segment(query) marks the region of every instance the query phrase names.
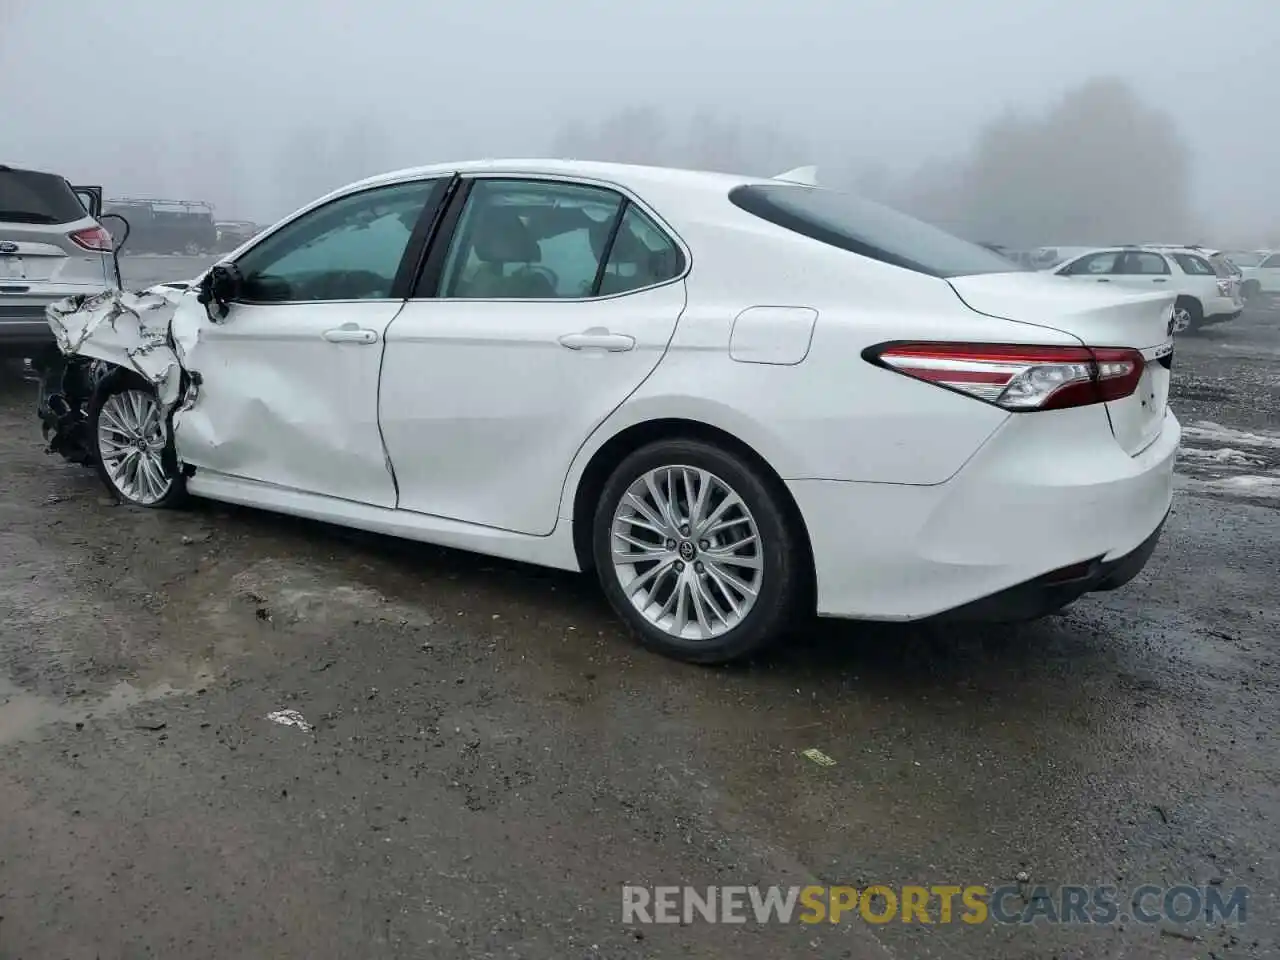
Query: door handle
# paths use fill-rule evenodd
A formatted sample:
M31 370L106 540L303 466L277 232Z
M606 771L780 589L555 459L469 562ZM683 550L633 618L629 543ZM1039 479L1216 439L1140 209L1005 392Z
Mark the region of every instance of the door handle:
M376 331L365 328L360 328L356 323L348 323L323 332L323 338L328 342L337 343L373 344L379 339Z
M1103 277L1105 278L1099 278L1098 277L1097 282L1104 283L1108 283L1112 281L1108 278Z
M557 341L564 347L575 350L591 349L612 352L625 352L635 348L635 339L628 335L612 333L604 328L591 328L585 331L561 336Z
M1155 283L1165 283L1167 282L1167 278L1157 278L1152 281Z

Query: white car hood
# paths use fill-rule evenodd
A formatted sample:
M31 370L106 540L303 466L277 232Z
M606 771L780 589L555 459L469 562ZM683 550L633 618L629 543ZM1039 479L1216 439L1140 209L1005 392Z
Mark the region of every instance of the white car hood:
M162 406L169 407L178 400L182 366L170 337L170 324L180 298L186 293L187 284L156 286L140 293L113 289L89 298L75 297L57 302L46 309L46 316L61 351L67 356L75 355L98 359L133 370L155 386Z

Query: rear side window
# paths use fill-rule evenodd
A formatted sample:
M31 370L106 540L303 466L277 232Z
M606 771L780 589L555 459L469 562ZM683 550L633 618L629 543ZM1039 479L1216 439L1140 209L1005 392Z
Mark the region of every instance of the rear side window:
M1122 273L1128 275L1165 275L1170 273L1169 265L1162 254L1146 252L1130 252L1125 255Z
M740 209L783 228L840 249L920 273L941 278L1012 272L1017 268L1006 258L899 212L861 198L821 188L780 183L743 185L730 190L729 200Z
M1217 276L1223 278L1230 278L1239 274L1239 270L1226 257L1219 255L1209 257L1209 262Z
M86 210L68 183L61 177L48 173L0 168L0 222L35 224L60 224L73 222L87 216Z
M1202 258L1187 254L1173 254L1174 258L1184 272L1190 275L1206 276L1212 276L1216 275L1210 264Z

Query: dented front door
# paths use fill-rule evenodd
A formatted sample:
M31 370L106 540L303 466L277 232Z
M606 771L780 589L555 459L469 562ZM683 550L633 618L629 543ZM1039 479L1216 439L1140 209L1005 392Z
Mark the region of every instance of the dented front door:
M401 306L396 302L265 305L236 303L222 322L211 323L193 294L184 297L180 312L198 312L199 336L182 357L184 366L201 378L194 402L175 419L175 441L180 460L196 468L198 478L220 475L257 481L295 490L387 507L395 506L395 486L385 462L377 421L377 396L383 331Z
M198 491L202 479L236 478L387 508L396 506L395 483L386 458L378 423L378 396L384 332L404 304L400 289L415 225L441 193L442 181L428 180L394 184L349 194L309 209L234 259L243 284L224 316L212 321L193 291L182 299L172 327L185 369L199 376L196 394L175 416L175 440L179 459L196 470L191 489Z

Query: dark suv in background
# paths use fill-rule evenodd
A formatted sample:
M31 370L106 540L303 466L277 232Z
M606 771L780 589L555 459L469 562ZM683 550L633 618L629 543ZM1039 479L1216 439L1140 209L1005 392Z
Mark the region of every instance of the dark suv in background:
M193 256L218 251L218 231L215 223L213 206L202 201L121 198L107 200L106 212L124 217L129 225L127 245L129 253L184 254Z
M47 305L76 294L93 295L115 285L111 236L96 219L100 212L102 190L98 187L75 187L57 174L0 165L0 359L31 357L55 341L44 314Z

